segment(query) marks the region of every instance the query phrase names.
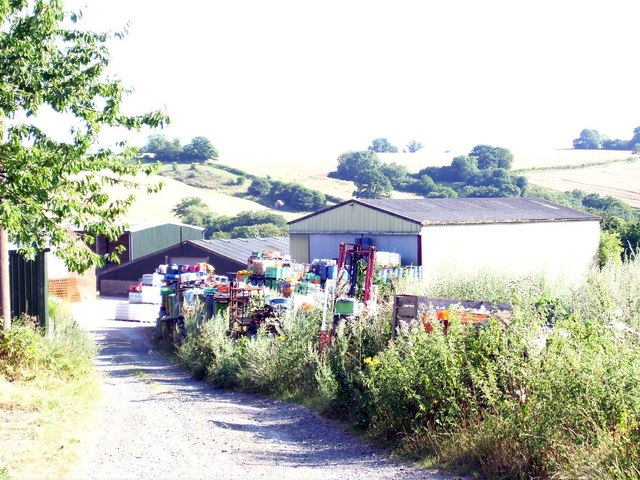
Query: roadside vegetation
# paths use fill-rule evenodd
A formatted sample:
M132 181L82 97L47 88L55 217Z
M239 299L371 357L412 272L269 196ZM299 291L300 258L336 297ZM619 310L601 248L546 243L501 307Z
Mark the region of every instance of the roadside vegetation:
M437 324L430 335L419 327L407 327L392 341L392 315L390 303L380 304L380 313L340 323L330 344L320 347L321 311L313 310L291 316L277 336L261 332L254 338L234 340L227 336L228 321L220 316L205 322L198 314L187 319L187 337L177 350L178 358L199 377L221 387L241 389L305 403L329 416L349 423L354 429L410 458L483 478L639 478L640 472L640 315L640 261L633 259L619 266L609 265L592 271L581 286L550 285L543 279L528 277L515 280L484 275L461 278L442 278L429 284L398 283L395 291L429 296L509 302L515 307L508 325L494 319L479 327L460 323L453 318L446 336Z
M46 335L31 318L23 317L14 321L11 330L0 331L0 446L0 479L39 478L67 478L80 458L79 448L83 433L91 424L99 397L99 382L92 362L96 347L86 332L80 330L65 305L51 302L50 315L56 327L52 333Z

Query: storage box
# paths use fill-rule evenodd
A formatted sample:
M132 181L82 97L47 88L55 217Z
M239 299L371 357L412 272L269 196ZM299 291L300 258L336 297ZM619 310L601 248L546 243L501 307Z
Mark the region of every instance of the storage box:
M269 278L276 279L282 278L282 267L272 266L271 267L267 267L265 275L265 277Z
M158 317L159 311L159 307L151 304L142 304L120 303L116 305L115 318L116 320L120 320L144 322L155 322Z
M337 299L335 306L335 313L342 315L358 315L358 302L354 299Z
M158 273L153 273L151 274L144 274L142 277L142 285L149 286L161 286L162 282L162 276Z

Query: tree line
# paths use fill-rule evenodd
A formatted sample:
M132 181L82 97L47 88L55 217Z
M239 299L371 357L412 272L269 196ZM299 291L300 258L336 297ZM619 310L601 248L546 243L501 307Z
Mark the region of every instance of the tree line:
M204 239L221 238L250 238L288 235L288 222L283 216L266 211L252 211L242 212L236 216L216 215L203 200L197 197L185 197L171 210L185 223L204 227Z
M514 155L506 148L483 145L477 145L466 155L455 157L449 166L435 167L427 167L412 175L405 167L396 163L383 163L373 150L346 152L339 157L336 171L328 173L330 177L354 182L356 189L353 194L356 198L388 198L394 189L420 195L429 198L476 197L508 197L524 195L527 185L526 177L513 175L510 171Z
M218 150L213 145L210 140L202 136L196 136L187 144L183 146L178 138L170 140L164 135L156 134L148 137L147 144L140 148L139 153L152 155L155 160L165 163L203 163L208 160L217 160L219 156Z
M630 140L616 139L609 138L605 135L600 133L596 130L590 129L583 129L581 132L579 137L573 140L573 147L576 149L592 149L615 150L630 150L636 153L640 153L640 126L633 129L633 136Z

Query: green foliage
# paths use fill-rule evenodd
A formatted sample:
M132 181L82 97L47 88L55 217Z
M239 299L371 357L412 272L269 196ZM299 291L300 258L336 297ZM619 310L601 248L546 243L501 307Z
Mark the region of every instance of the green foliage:
M286 219L280 215L271 213L267 211L244 211L234 217L226 216L217 216L211 211L206 203L197 197L184 197L172 210L184 223L205 227L204 235L205 239L216 238L250 238L270 236L285 236L288 231L288 224Z
M14 321L10 330L0 331L0 376L10 381L20 381L31 380L40 376L55 376L61 378L77 378L84 375L92 369L92 360L95 353L95 345L90 339L87 333L81 330L73 320L70 314L60 307L54 307L50 311L51 323L56 326L51 334L45 336L43 330L39 328L35 319L25 316Z
M601 134L595 130L589 129L583 129L581 132L579 137L573 140L573 145L575 149L600 149L602 146L603 139Z
M600 235L600 242L598 252L598 262L601 267L610 264L621 265L622 261L621 256L623 252L623 248L621 244L621 240L619 234L616 232L612 232L602 231Z
M380 153L398 153L398 148L394 146L385 138L377 138L372 141L372 145L368 147L368 150L373 152Z
M255 178L251 183L248 189L248 194L255 197L264 197L268 195L271 191L272 186L271 182L267 179L263 178Z
M435 167L426 167L413 176L417 182L410 184L405 183L405 187L400 189L420 194L428 198L479 197L506 197L523 196L529 184L525 177L512 175L510 170L513 159L513 155L508 149L483 145L476 145L468 155L459 156L454 158L449 166Z
M415 153L423 148L423 144L415 140L411 140L406 146L406 150L410 153Z
M634 260L615 267L610 264L592 271L584 284L574 286L548 285L543 278L524 277L516 280L484 274L462 278L441 276L422 283L399 281L395 291L428 296L510 302L514 308L509 322L492 319L482 325L463 324L452 313L446 336L439 322L428 335L420 325L403 327L395 340L391 341L392 310L389 304L381 304L378 314L340 320L329 343L319 353L320 312L290 314L278 336L261 331L254 339L233 340L226 335L227 321L223 316L195 324L188 320L188 337L179 348L183 359L198 374L215 383L305 402L413 455L464 468L466 472L489 478L635 478L638 474L640 430L640 338L634 330L640 326L640 261Z
M197 136L192 139L190 143L184 146L181 158L184 162L198 162L202 163L208 160L217 160L219 154L217 150L207 138L202 136Z
M573 140L573 145L575 149L599 149L601 148L607 150L635 150L635 146L640 143L640 126L633 129L633 136L630 140L610 139L595 130L587 129L582 130L579 138Z
M260 223L255 225L233 227L227 235L231 238L251 238L276 237L286 236L288 232L285 227L278 226L272 223Z
M621 242L624 248L624 254L626 258L633 258L637 257L640 250L640 220L633 223L625 225L622 229L621 238Z
M175 164L180 161L180 157L183 151L183 148L179 139L177 137L172 141L160 134L149 135L146 145L140 148L140 152L153 154L155 160L165 163L171 162Z
M167 122L166 116L158 111L130 117L122 112L122 103L128 92L119 80L106 77L110 54L105 44L116 34L98 33L75 27L78 17L65 11L61 1L42 0L35 2L3 2L0 12L0 22L3 26L0 38L0 120L2 135L0 146L0 223L29 258L48 247L55 247L56 254L73 270L81 271L93 266L104 264L104 258L78 245L77 237L68 230L68 225L74 225L81 230L80 239L90 243L99 234L115 240L123 230L118 219L133 201L133 195L114 202L105 191L105 187L119 184L134 190L140 183L132 179L138 174L152 174L156 165L134 162L135 150L124 143L118 145L119 154L107 148L94 148L104 127L137 130L144 126L156 127ZM38 115L45 111L50 112L71 129L70 135L61 140L49 135L37 125ZM8 118L13 120L8 126L1 121ZM159 186L153 185L148 188L154 192Z
M46 355L43 347L44 343L44 338L42 334L35 325L29 324L28 319L22 319L18 321L14 321L11 329L0 331L0 375L10 381L29 379L34 377L39 366L46 362Z
M244 362L243 358L244 348L227 335L229 322L226 316L218 315L206 321L203 315L203 310L198 308L194 313L185 317L186 339L177 346L177 355L182 365L190 369L196 378L206 378L215 385L224 388L233 388L239 385L239 374L241 366Z
M288 224L286 219L280 215L271 213L267 211L249 211L241 213L234 217L222 216L214 219L206 225L204 234L205 238L235 238L242 237L247 238L247 236L260 237L267 233L271 236L283 236L287 234L288 230Z
M338 158L338 165L336 171L328 173L330 177L354 182L359 172L373 170L377 170L381 168L381 163L375 152L368 150L370 151L352 151L341 154Z
M248 390L269 394L276 394L284 398L304 399L318 391L316 372L321 361L319 353L319 334L321 322L320 312L316 311L307 315L300 315L290 314L277 335L271 335L263 330L259 331L258 336L248 343L245 353L245 363L240 374L243 387Z
M377 199L390 197L392 189L391 183L381 169L371 169L359 171L354 180L356 191L352 194L357 198L366 198Z
M478 145L473 148L469 154L469 156L477 158L477 165L480 170L495 169L503 169L508 170L511 168L513 160L513 154L508 149L500 147L494 147L487 145Z
M283 202L288 208L296 210L307 211L317 210L326 206L326 196L321 192L307 188L299 184L291 182L271 181L271 188L267 197L273 202L279 200Z
M213 145L210 140L205 137L201 136L194 137L189 143L183 146L178 138L171 141L161 134L155 134L148 137L147 144L139 149L141 153L153 154L154 159L164 163L203 163L208 160L217 160L219 155L218 151Z
M197 197L185 197L171 210L186 224L205 227L211 224L215 221L215 216L206 203Z
M394 188L399 187L398 189L402 190L402 184L412 177L406 166L402 165L393 162L391 163L387 163L381 164L380 168L382 172L389 180Z
M636 146L640 144L640 126L639 126L633 129L634 136L628 141L627 148L632 150L636 151Z

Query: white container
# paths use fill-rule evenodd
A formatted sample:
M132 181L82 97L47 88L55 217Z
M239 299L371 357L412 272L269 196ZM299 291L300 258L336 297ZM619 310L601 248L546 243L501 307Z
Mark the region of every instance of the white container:
M157 273L153 273L151 274L144 274L142 277L142 285L151 286L161 286L163 277L161 274Z
M149 322L147 323L155 322L159 314L159 308L157 305L149 304L141 304L127 303L123 302L116 305L115 314L115 319L118 320L144 322Z

